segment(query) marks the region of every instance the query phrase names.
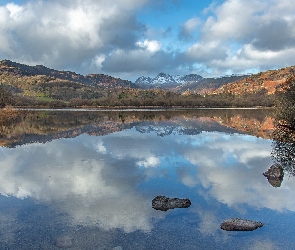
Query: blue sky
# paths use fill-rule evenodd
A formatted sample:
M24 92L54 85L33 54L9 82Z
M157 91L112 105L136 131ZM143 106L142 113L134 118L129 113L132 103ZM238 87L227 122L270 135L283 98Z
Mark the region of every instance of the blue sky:
M71 70L82 74L95 73L102 73L134 81L141 75L154 77L160 72L165 72L171 74L186 74L195 73L206 77L233 74L255 73L261 71L295 65L295 6L292 0L209 0L205 1L189 0L112 0L110 5L110 0L25 0L0 0L0 59L7 59L31 65L41 64L51 68L62 70Z

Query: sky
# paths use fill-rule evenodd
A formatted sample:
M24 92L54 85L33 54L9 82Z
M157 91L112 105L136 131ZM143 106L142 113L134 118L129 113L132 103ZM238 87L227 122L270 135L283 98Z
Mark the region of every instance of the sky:
M291 0L147 0L0 0L0 60L6 59L30 65L36 65L41 64L50 68L74 71L81 74L101 73L133 81L142 76L155 77L158 73L163 72L174 75L183 74L198 74L204 77L215 77L233 74L253 73L295 65L295 3Z

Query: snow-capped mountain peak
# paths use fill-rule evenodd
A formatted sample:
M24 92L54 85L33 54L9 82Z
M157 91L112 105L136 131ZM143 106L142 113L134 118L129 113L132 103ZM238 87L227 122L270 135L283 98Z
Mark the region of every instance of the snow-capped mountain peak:
M161 72L155 77L154 78L148 77L143 76L138 78L134 83L144 88L154 88L156 87L170 89L168 88L173 88L187 82L196 82L203 78L202 76L194 74L186 75L172 75L165 73Z

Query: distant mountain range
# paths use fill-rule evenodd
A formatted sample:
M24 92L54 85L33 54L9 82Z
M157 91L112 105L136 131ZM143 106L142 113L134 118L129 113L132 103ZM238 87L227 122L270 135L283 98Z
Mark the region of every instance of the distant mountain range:
M138 78L135 82L135 84L141 87L146 89L155 88L163 88L170 89L176 87L185 83L190 83L197 82L204 78L201 76L196 74L182 75L171 75L161 72L155 77L154 78L148 77L143 76Z
M247 77L246 75L234 75L215 78L205 78L201 76L196 74L182 75L172 75L161 72L155 78L147 77L143 76L138 78L135 82L135 84L145 89L158 88L163 89L167 89L178 93L182 93L186 91L190 91L201 94L213 91L224 85Z
M175 76L163 73L159 73L156 77L152 78L143 76L138 78L135 82L136 85L146 89L154 88L167 89L177 93L185 94L186 93L209 94L215 94L230 93L235 95L239 95L252 93L256 93L260 91L264 91L268 94L273 94L282 87L288 78L295 78L295 66L291 66L275 70L270 70L250 75L235 75L212 78L203 78L202 76L194 74L186 75L177 75Z

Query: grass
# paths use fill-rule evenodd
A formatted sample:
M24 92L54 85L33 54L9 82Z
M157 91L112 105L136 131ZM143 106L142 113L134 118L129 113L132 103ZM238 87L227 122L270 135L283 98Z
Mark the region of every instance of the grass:
M46 101L49 102L56 101L58 100L47 97L37 97L36 100L41 101Z

